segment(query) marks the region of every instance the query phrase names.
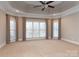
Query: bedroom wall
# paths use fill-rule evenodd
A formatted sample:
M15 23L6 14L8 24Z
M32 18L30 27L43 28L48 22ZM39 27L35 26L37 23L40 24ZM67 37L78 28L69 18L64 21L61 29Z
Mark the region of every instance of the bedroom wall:
M23 24L22 19L23 21L22 17L18 17L18 40L21 41L22 41L23 37L22 33L23 34L22 32L23 30L23 27L22 29L23 25L22 22Z
M2 11L0 9L0 48L6 44L6 14Z
M51 19L48 19L48 39L51 39Z
M73 14L62 18L61 23L61 30L62 38L65 40L67 40L75 42L79 42L79 12L74 14Z

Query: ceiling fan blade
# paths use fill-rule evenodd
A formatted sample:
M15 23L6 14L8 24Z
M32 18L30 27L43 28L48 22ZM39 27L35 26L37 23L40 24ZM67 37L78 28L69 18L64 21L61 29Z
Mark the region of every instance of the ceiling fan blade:
M55 1L49 1L45 4L49 4L53 2Z
M38 6L34 6L34 8L39 7L41 7L41 5L36 5Z
M48 7L52 8L56 8L54 6L48 5Z
M45 8L46 7L42 8L42 11L46 10L45 9Z
M40 1L41 4L46 4L42 1Z

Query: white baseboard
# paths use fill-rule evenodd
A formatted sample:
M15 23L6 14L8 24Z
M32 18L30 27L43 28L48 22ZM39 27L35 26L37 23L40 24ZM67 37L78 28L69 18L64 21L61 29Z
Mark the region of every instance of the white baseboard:
M4 47L6 44L7 43L2 43L1 45L0 43L0 48Z
M60 39L68 42L71 43L78 45L79 45L79 40L78 42L76 41L71 40L63 38Z

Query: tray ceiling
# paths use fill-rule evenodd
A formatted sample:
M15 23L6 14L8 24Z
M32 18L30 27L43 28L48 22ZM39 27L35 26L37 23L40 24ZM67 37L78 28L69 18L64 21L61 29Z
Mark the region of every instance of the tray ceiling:
M41 5L39 1L22 1L24 2L20 1L21 2L17 1L19 2L15 1L17 2L9 2L12 7L22 11L25 12L37 14L50 14L59 13L64 11L68 9L73 7L74 6L79 4L79 2L71 1L56 1L50 4L51 5L56 7L54 9L50 8L48 8L44 11L41 11L42 8L41 7L35 8L33 7L36 5Z
M39 17L40 18L42 17L42 18L46 18L47 17L48 18L49 17L49 18L54 16L61 16L61 14L63 14L63 12L65 12L64 15L65 13L69 13L70 11L66 12L65 11L69 10L70 9L74 7L77 6L76 9L73 10L78 11L79 8L79 1L56 1L50 4L51 5L56 7L53 9L52 8L48 8L45 11L41 11L41 8L33 8L33 6L35 6L35 5L40 5L39 1L0 1L0 9L4 10L6 12L12 15L18 15L18 16L27 16L27 17ZM72 12L71 13L72 13Z

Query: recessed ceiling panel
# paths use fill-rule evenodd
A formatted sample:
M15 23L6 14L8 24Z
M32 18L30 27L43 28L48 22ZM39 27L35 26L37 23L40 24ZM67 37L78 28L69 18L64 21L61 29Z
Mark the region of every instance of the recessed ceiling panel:
M27 13L41 14L46 14L44 15L48 14L46 15L51 14L59 13L65 11L66 11L66 10L71 8L79 4L79 2L77 1L56 1L52 3L49 4L56 7L54 8L48 8L50 7L47 8L43 11L40 10L43 8L40 7L34 8L35 5L40 5L42 4L38 1L15 1L13 2L13 1L8 3L14 8L24 12Z

